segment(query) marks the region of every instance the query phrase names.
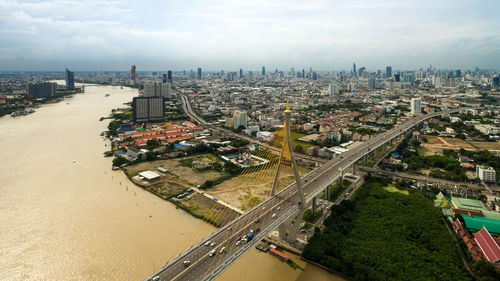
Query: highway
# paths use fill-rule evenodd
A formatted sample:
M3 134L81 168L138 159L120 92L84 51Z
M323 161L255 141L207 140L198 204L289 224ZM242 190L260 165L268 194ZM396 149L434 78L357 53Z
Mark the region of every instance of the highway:
M234 133L233 131L220 127L212 126L212 129L217 132L217 131L243 139L247 140L251 143L254 143L265 148L273 151L278 154L281 154L281 149L272 146L248 136L240 134ZM182 104L184 112L193 120L201 124L205 125L209 125L209 123L199 116L193 111L190 103L186 95L180 93ZM307 161L321 164L327 162L328 160L303 154L295 153L295 158L300 160Z
M265 201L213 233L165 265L157 272L145 280L213 280L223 272L240 257L247 252L257 243L268 235L282 223L295 215L299 209L298 203L300 199L295 182ZM321 166L302 177L303 188L307 202L322 193L326 187L338 180L344 170L361 159L367 154L409 130L423 121L447 113L452 113L459 110L452 110L419 116L409 120L404 124L373 138L350 151L344 153L339 157L330 160ZM246 243L241 242L237 247L236 242L242 237L249 234L252 230L256 233L254 239ZM208 241L215 243L214 247L204 245ZM211 250L216 250L215 256L208 256ZM219 252L225 246L225 252ZM256 232L257 227L261 232Z

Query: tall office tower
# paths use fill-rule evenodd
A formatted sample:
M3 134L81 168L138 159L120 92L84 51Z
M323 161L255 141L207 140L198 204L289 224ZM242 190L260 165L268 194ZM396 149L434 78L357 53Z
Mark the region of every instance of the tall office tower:
M244 70L240 69L239 74L239 78L243 78L243 71Z
M265 68L266 67L262 66L262 74L261 72L262 76L263 76L267 75L266 74Z
M303 69L302 72L302 78L305 78L305 69Z
M194 75L194 71L191 69L190 73L190 77L192 78L196 77Z
M133 120L135 123L140 122L159 122L165 120L165 114L164 97L134 97L132 102L133 112Z
M454 77L458 78L461 78L462 77L460 68L459 70L456 70L456 76Z
M136 66L134 65L132 65L131 70L131 80L133 80L134 85L136 82Z
M375 89L375 79L374 77L370 77L368 80L368 88L371 89Z
M394 74L394 78L395 82L400 82L400 74Z
M496 76L498 77L494 77L492 81L494 87L495 86L497 87L500 86L500 77Z
M48 97L55 96L57 92L57 83L47 82L41 82L43 83L29 84L28 83L27 89L27 93L29 96L38 97Z
M249 77L253 77L253 71L249 71L248 73Z
M411 101L411 114L413 115L417 115L421 113L421 99L419 98L412 98Z
M65 70L65 74L66 88L72 90L74 89L74 74L73 72L66 68Z
M201 79L202 77L202 69L200 68L198 68L198 79Z
M290 73L291 77L295 77L295 71L293 67L292 66Z
M152 83L145 83L144 86L144 97L156 97L160 96L166 98L166 99L170 99L171 93L171 85L168 83L158 83L154 82Z
M328 89L328 94L331 95L337 95L339 92L339 86L336 84L329 84Z
M386 78L388 78L392 76L392 68L391 66L387 66L386 69Z
M172 72L171 70L168 71L167 82L170 84L172 84L173 81Z
M163 77L162 81L163 83L167 83L167 74L163 74L162 77Z
M312 77L313 80L317 80L317 75L316 71L314 71Z
M382 70L378 69L376 75L377 79L382 79L382 76L381 71Z
M357 74L356 67L356 63L353 63L353 72L356 76Z
M245 126L243 127L247 128L247 112L243 110L235 110L233 113L233 127L234 129L238 129L241 126Z

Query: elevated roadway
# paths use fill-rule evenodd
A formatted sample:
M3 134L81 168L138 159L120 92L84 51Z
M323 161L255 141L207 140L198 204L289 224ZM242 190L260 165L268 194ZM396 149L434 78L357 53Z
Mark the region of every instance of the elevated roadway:
M298 206L299 196L295 182L249 211L203 239L186 251L178 255L174 260L170 261L155 273L145 280L151 280L156 277L160 280L214 280L242 256L280 225L296 215L300 207ZM419 116L409 120L404 124L377 136L334 159L330 160L302 177L303 188L305 195L306 202L310 202L314 198L321 194L327 187L342 177L343 171L360 160L365 156L390 141L405 133L425 120L442 115L457 112L456 109ZM246 243L241 242L236 246L236 242L242 237L249 234L253 229L256 234L254 238ZM206 246L207 242L215 243L215 247ZM213 256L208 255L213 249L217 253ZM261 232L255 232L258 227ZM225 247L223 252L220 250Z

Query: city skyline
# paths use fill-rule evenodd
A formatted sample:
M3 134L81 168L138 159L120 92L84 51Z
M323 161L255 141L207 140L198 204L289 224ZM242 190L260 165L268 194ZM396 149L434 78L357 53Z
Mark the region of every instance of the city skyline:
M263 64L269 69L311 68L321 70L349 70L353 62L368 69L383 69L390 64L395 69L424 69L430 64L439 69L500 69L500 37L497 32L500 22L494 11L498 10L500 3L489 1L468 2L464 1L422 1L417 5L410 2L368 1L361 3L279 1L271 3L256 1L249 3L222 1L195 1L188 4L167 1L158 3L114 2L41 1L36 3L17 1L0 1L0 36L5 39L0 42L0 71L56 70L67 67L75 71L90 70L112 71L129 69L132 64L140 65L139 69L154 71L158 69L206 69L259 70Z

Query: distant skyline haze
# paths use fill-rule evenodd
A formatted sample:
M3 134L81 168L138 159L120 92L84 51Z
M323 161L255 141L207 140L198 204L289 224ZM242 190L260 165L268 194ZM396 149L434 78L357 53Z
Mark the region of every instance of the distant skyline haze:
M153 70L196 70L199 66L204 70L260 70L263 64L268 71L310 68L317 70L350 70L354 61L358 67L364 66L369 70L384 69L390 64L394 70L427 68L431 64L437 68L460 69L500 69L500 1L487 0L399 1L378 0L364 1L335 1L321 0L299 1L284 0L270 1L259 0L249 1L202 0L186 1L106 1L100 0L78 1L70 0L34 1L0 0L0 71L35 70L62 70L66 67L72 70L101 70L128 71L133 64L137 65L137 71Z

